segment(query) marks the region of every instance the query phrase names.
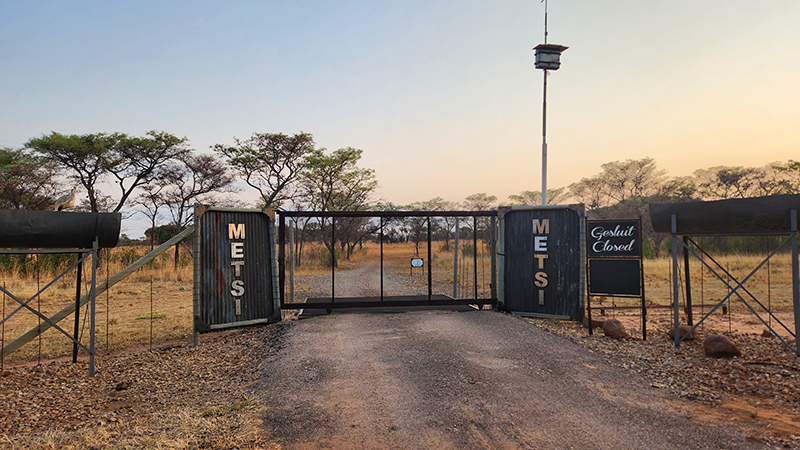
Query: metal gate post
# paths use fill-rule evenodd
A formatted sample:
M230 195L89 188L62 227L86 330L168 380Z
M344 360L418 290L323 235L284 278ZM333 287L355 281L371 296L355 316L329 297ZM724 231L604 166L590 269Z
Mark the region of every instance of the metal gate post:
M79 305L81 294L82 268L83 264L81 261L82 253L79 253L77 258L79 263L76 269L77 271L76 294L76 305ZM77 341L79 337L79 314L80 308L76 307L74 317L74 333L73 338ZM78 343L73 341L73 351L72 360L73 364L77 363Z
M800 344L797 338L800 336L800 277L798 273L798 232L797 209L791 209L791 225L792 237L791 241L792 255L792 280L793 306L795 326L795 343L797 356L800 356Z
M89 351L90 355L90 360L89 375L94 377L95 371L95 329L96 299L96 275L99 250L99 237L96 237L92 249L93 256L92 259L92 269L90 293L91 302L90 311L90 347ZM76 304L76 313L78 309Z
M200 260L201 250L201 230L199 217L201 213L200 204L194 205L194 213L193 217L194 223L193 244L193 296L192 335L192 346L196 348L199 344L199 334L200 306L201 276L201 264ZM281 301L284 299L281 296Z
M278 259L279 281L279 294L281 306L285 303L285 253L286 231L285 233L286 223L285 216L281 214L279 215L280 221L278 233L278 238L279 242L278 247Z
M478 299L478 286L477 263L478 262L477 255L477 231L478 233L477 224L477 216L473 215L473 263L474 295L474 299Z
M489 252L490 256L491 272L490 283L491 281L490 292L491 298L495 303L497 300L497 266L496 231L497 221L495 215L490 218L490 248Z
M455 222L454 247L454 261L453 284L453 298L456 299L458 298L458 289L459 279L458 275L459 257L459 217L455 217Z
M432 260L431 237L431 223L430 216L427 216L427 242L428 250L427 248L428 266L428 300L431 300L432 294Z
M336 249L335 230L335 217L331 217L331 256L331 303L335 303L335 269L337 261L335 253ZM328 309L328 314L332 310Z
M291 220L289 226L289 301L294 303L294 274L296 262L295 261L295 244L296 224L296 220ZM274 222L273 225L274 228Z
M683 236L683 243L685 286L685 305L684 309L687 316L687 325L693 326L693 320L692 301L691 292L690 269L689 240L688 236Z
M674 341L676 349L680 343L680 335L679 328L680 324L679 319L679 293L678 270L678 252L677 219L676 214L672 214L671 218L672 256L672 270L674 321Z

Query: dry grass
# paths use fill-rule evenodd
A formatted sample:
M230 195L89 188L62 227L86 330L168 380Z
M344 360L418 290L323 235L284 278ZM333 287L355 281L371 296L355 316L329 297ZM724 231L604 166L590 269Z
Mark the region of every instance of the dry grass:
M190 259L183 260L177 269L173 269L171 250L96 298L96 343L100 351L175 339L188 339L192 331L192 268ZM786 312L792 309L790 258L789 254L781 254L765 265L746 283L745 287L770 310ZM646 302L650 305L671 305L672 287L672 261L668 257L644 261ZM691 260L691 275L693 303L698 311L706 311L728 294L728 289L696 260ZM51 328L10 356L5 356L5 360L69 354L72 343L57 330ZM75 274L74 270L31 303L48 317L73 302L75 295ZM52 278L51 274L41 272L37 281L35 271L28 270L28 276L13 271L0 273L0 283L20 299L27 299ZM120 247L103 256L98 272L98 283L116 273L147 252L146 247ZM409 274L411 258L417 257L413 242L383 244L384 270L405 274ZM453 241L447 251L443 242L432 242L432 265L434 282L450 286L453 281ZM0 327L0 339L4 345L39 324L39 319L28 310L21 310ZM330 268L321 257L322 243L306 243L301 266L295 269L297 275L330 273ZM742 279L763 260L764 256L732 255L719 260L736 278ZM350 259L340 258L337 271L347 270L366 261L378 261L381 253L380 244L369 242L355 250ZM461 251L458 278L462 295L472 296L474 287L473 260L471 253ZM490 281L490 265L485 242L478 241L478 288L480 296L489 295ZM593 298L594 305L637 305L639 300ZM85 307L80 314L81 341L88 345L87 311ZM749 313L746 307L735 298L726 305L734 313ZM3 295L4 317L19 306L17 302ZM58 324L66 331L73 333L73 315ZM427 244L422 241L418 254L429 264ZM82 292L88 292L88 281L84 281ZM681 264L679 282L683 282L683 268ZM471 239L460 242L471 247Z
M191 334L192 313L192 272L191 261L182 261L176 271L173 266L172 252L167 252L96 298L96 344L99 350L187 337ZM76 271L72 270L29 304L48 317L74 302L76 290ZM51 328L13 354L5 356L5 360L59 355L71 352L72 342L56 329ZM43 270L38 273L32 271L26 276L12 270L0 274L0 283L20 300L25 301L48 283L55 274ZM120 247L103 254L97 273L98 284L108 276L115 274L147 252L150 248ZM0 339L4 345L39 325L40 319L28 309L22 309L7 320L0 329ZM88 304L79 313L79 332L82 344L89 346ZM20 306L18 302L2 294L4 317ZM82 295L89 291L90 267L88 261L84 268L84 278L81 288ZM74 328L74 313L57 325L71 334ZM136 318L153 314L153 320Z
M775 310L792 310L791 277L791 262L789 254L778 254L749 278L744 287L765 305ZM655 305L671 305L672 289L672 260L668 258L645 260L644 266L647 301ZM690 266L693 305L717 303L731 291L724 283L698 260L692 258ZM741 281L766 258L762 255L730 255L716 259L735 279ZM743 312L747 309L735 296L731 306L734 311ZM681 259L679 266L679 282L682 290L685 279L684 268ZM735 287L737 283L717 268L717 271L729 285ZM740 288L739 291L746 300L750 301L750 296ZM712 262L706 261L709 265L714 266ZM685 300L681 296L681 303Z

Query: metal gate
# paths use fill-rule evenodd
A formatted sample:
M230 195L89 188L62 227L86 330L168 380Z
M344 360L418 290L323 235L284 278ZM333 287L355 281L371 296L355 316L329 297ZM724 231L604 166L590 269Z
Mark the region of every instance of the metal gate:
M496 211L344 211L330 212L308 211L281 211L279 215L278 248L279 254L280 303L282 309L318 309L330 311L335 308L464 305L497 305L496 262ZM296 238L305 243L305 237L295 238L295 226L301 222L306 227L312 225L325 244L320 251L327 258L325 268L329 273L329 291L324 295L308 296L295 290L295 258ZM340 258L339 249L356 242L362 246L366 239L378 253L378 261L372 260L380 279L380 287L369 295L359 296L337 295L337 266ZM398 272L397 266L389 267L385 253L386 248L397 243L398 230L415 230L418 254L408 258L407 269L411 275L426 276L427 292L406 294L386 291L385 281L388 271ZM434 252L433 243L445 238L447 248L452 250L452 287L443 287L440 279L442 260L450 257L447 249L442 253L442 245ZM459 269L459 260L463 266L471 264L472 270L468 275ZM418 252L422 241L426 243L424 251ZM459 244L459 230L462 230L462 244ZM462 284L459 280L472 277ZM472 250L465 258L465 250ZM353 228L359 229L353 236Z

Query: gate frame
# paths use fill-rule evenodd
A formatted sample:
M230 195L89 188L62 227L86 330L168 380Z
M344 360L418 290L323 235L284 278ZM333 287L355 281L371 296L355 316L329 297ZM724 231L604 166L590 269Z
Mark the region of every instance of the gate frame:
M278 211L279 218L278 237L278 260L280 303L281 309L324 309L329 312L334 308L362 308L377 307L422 306L478 305L482 308L486 303L496 309L497 303L497 210L488 211ZM490 298L478 298L477 285L477 264L474 265L474 297L470 299L444 298L433 298L432 289L432 274L429 265L428 276L428 290L427 299L422 300L396 297L385 297L383 291L383 236L384 218L392 218L396 217L422 217L428 220L427 240L428 244L428 265L432 259L430 217L472 217L474 229L477 229L477 217L491 217L489 251L491 266ZM331 268L331 299L327 302L286 303L285 295L286 261L286 218L309 217L330 218L334 221L338 217L355 217L380 218L381 266L380 270L381 286L380 301L344 301L336 302L335 291L335 264ZM473 258L477 262L477 232L473 232L473 244L475 249ZM335 234L335 226L331 230Z

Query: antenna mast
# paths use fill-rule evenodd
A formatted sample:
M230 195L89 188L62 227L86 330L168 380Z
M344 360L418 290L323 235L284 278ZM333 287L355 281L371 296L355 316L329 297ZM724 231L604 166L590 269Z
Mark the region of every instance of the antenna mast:
M541 0L543 1L545 5L544 22L544 44L547 44L547 40L548 36L547 27L547 0Z

